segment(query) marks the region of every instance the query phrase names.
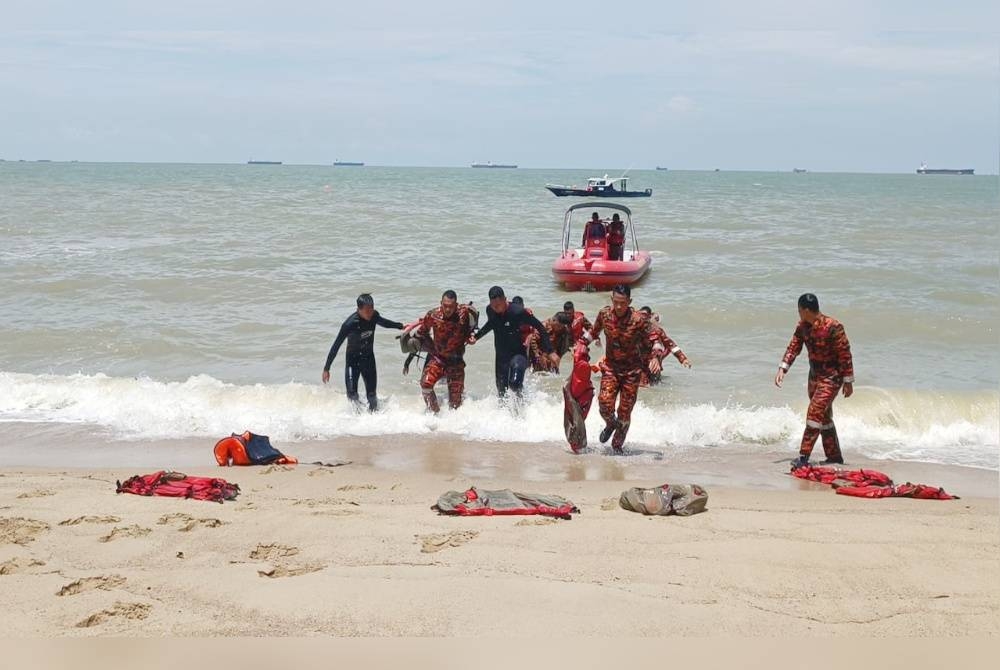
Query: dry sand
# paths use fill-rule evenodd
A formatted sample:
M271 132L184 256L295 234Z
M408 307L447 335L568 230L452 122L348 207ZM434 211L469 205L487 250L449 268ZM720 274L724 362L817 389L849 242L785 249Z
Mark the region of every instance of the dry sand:
M240 498L226 504L115 494L115 483L136 471L52 470L5 471L0 477L0 626L11 636L386 635L390 636L565 635L935 636L994 635L1000 631L1000 532L996 499L968 497L958 501L864 500L838 496L824 486L803 483L787 490L710 487L709 512L689 518L647 518L617 508L617 496L625 487L662 482L476 480L439 474L394 472L355 463L344 467L192 468L187 474L223 476L242 485ZM460 518L439 516L429 509L441 492L471 485L561 494L583 510L570 521L523 517Z

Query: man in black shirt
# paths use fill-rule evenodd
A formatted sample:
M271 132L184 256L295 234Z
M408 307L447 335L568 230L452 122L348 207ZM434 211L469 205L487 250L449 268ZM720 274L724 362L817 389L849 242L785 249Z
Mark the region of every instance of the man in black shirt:
M504 397L509 387L520 397L525 371L528 365L527 352L521 332L521 326L529 326L535 329L539 334L542 350L558 365L558 355L554 353L550 339L542 323L520 304L507 301L503 289L494 285L489 291L489 305L486 311L487 323L468 340L471 345L490 332L494 332L496 385L500 397Z
M376 325L402 330L405 325L383 318L374 308L374 302L371 294L361 294L357 299L357 311L345 320L328 354L322 375L323 384L329 383L331 365L344 341L347 341L345 368L345 382L348 398L355 402L359 402L358 389L359 376L364 381L369 410L373 412L377 409L377 372L373 346Z

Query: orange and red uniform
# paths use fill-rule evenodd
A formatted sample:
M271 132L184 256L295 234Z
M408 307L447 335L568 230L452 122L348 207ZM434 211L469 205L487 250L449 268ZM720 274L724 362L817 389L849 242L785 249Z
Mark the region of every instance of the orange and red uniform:
M796 328L779 367L787 371L805 346L808 351L810 367L807 390L810 401L807 413L806 426L800 446L800 454L808 459L818 436L822 435L822 441L826 458L835 460L842 458L839 441L833 419L832 404L843 384L855 382L850 344L843 326L839 321L820 313L811 325L801 320Z
M584 334L584 340L589 343L604 333L606 341L605 357L600 365L602 376L598 399L600 414L608 426L617 425L612 442L615 451L621 451L630 425L630 417L636 401L643 368L648 365L654 356L660 356L664 346L656 339L652 321L645 313L629 307L622 317L618 317L610 305L600 310L591 329ZM617 416L615 410L616 397L618 401Z
M583 336L584 332L588 331L593 327L582 311L575 311L573 317L572 323L570 327L571 339L569 343L570 347L571 347Z
M461 406L464 389L465 369L464 355L467 341L473 330L467 305L458 305L450 317L445 316L440 306L429 311L420 321L416 334L431 338L431 346L420 383L425 402L430 410L436 413L440 410L434 386L442 376L448 377L449 405L453 410Z
M533 371L537 372L541 371L558 372L559 368L558 364L554 364L542 350L541 345L541 335L531 327L527 341L528 357ZM554 350L561 358L569 348L570 332L568 327L559 321L555 316L542 323L548 335Z
M653 323L654 335L649 346L652 347L652 342L659 342L662 347L662 351L658 354L658 359L662 362L668 354L673 354L682 365L689 361L685 354L660 325ZM647 367L643 367L642 372L640 386L648 386L652 383L658 383L660 374L652 375L649 371Z

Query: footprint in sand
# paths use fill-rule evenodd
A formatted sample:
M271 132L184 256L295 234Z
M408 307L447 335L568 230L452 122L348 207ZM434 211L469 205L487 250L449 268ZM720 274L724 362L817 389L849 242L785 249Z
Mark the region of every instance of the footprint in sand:
M72 526L87 523L102 524L117 523L122 520L116 516L105 516L87 515L61 521L58 525L63 526Z
M148 528L143 528L137 525L122 527L116 527L107 535L99 538L99 542L109 542L116 539L124 537L141 537L150 534L152 531Z
M131 620L143 620L147 618L151 610L151 606L143 603L129 603L115 602L112 608L99 611L91 615L77 623L75 627L85 628L99 625L111 618L120 617Z
M523 519L514 524L516 526L538 526L556 524L558 520L551 517L539 517L541 518L529 519Z
M258 575L261 577L273 578L292 577L319 571L325 568L324 564L313 563L295 567L280 565L266 571L258 570Z
M36 535L50 528L49 524L41 521L19 517L0 517L0 544L12 544L25 545L34 540Z
M161 525L171 524L176 522L179 526L178 530L182 532L188 532L199 526L214 528L225 524L221 520L214 518L204 518L198 519L184 513L173 513L161 516L157 523Z
M281 465L271 465L259 472L259 474L263 475L267 475L271 474L275 472L284 472L293 471L295 468L291 466Z
M479 531L451 531L450 533L415 536L421 543L421 553L434 553L450 547L458 547L470 541L479 535Z
M617 509L619 506L619 498L607 498L602 500L601 507L601 511L611 511Z
M46 490L36 490L34 491L26 492L21 494L16 497L19 499L24 499L41 497L52 496L56 494L56 491Z
M366 490L377 490L377 486L370 484L361 484L357 485L345 485L338 488L337 491L343 492L347 491Z
M269 544L258 544L256 548L249 553L249 558L256 560L267 561L274 561L281 558L297 555L300 551L297 547L288 546L274 543Z
M44 566L46 562L34 559L14 558L0 564L0 575L10 575L24 571L34 567Z
M305 506L311 508L329 506L361 506L358 502L344 498L330 497L318 499L301 499L293 500L292 506Z
M126 578L116 575L89 577L79 579L64 586L55 594L58 596L66 596L73 595L97 589L108 591L120 587L126 582Z

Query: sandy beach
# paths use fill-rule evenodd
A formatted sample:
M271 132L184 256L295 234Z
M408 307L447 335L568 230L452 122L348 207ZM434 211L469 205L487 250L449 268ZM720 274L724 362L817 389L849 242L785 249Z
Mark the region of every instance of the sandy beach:
M136 468L5 469L0 477L0 587L5 595L0 624L12 636L547 636L553 633L590 636L941 636L996 635L1000 629L1000 543L994 471L966 471L969 488L984 495L955 501L863 500L836 495L826 487L780 477L773 486L710 486L709 511L696 516L647 518L618 508L618 494L630 485L655 485L663 481L532 480L507 475L491 478L417 470L395 471L358 462L336 467L187 468L187 474L223 476L243 488L237 500L227 504L115 494L115 481L140 472ZM553 493L572 499L582 511L569 521L527 517L454 518L429 510L441 492L473 486Z

